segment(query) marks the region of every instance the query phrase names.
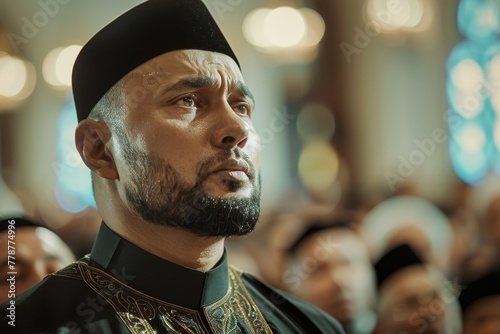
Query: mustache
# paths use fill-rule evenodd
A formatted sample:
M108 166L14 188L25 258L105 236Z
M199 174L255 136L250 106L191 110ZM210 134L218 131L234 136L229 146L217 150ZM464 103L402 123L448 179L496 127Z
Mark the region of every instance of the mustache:
M254 181L256 176L256 170L254 165L249 155L237 147L238 148L229 149L218 153L202 161L199 165L198 169L199 181L203 180L209 176L213 170L215 168L222 163L226 162L229 160L241 160L245 161L249 168L248 171L248 175L250 180Z

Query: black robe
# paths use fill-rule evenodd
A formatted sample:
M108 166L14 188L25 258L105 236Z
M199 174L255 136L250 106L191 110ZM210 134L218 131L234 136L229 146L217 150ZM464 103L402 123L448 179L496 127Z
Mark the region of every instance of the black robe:
M215 268L205 273L180 266L150 254L117 235L103 223L90 255L47 277L41 282L15 299L15 322L5 315L12 314L10 300L2 304L1 333L223 333L344 333L339 324L323 311L268 286L254 277L228 265L226 255Z

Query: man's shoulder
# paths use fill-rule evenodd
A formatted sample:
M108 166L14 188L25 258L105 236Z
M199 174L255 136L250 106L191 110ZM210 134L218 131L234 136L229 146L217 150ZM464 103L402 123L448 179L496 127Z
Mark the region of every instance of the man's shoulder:
M72 264L57 272L47 276L41 281L26 291L16 296L15 301L16 305L22 305L40 301L57 300L58 298L71 299L71 293L81 293L81 287L85 285L85 284L81 276L76 270L76 264ZM10 302L8 302L1 304L1 308Z
M94 304L96 303L95 292L87 286L81 276L77 272L74 264L46 277L40 282L28 290L5 302L0 305L1 312L7 315L8 322L2 321L0 332L5 333L54 333L58 328L77 329L91 317L95 317L96 308Z
M339 322L322 310L308 303L296 298L285 292L274 288L252 275L247 273L241 272L241 278L247 288L253 297L261 298L265 300L268 304L285 313L292 319L300 324L300 326L308 328L308 333L328 333L332 334L345 332Z

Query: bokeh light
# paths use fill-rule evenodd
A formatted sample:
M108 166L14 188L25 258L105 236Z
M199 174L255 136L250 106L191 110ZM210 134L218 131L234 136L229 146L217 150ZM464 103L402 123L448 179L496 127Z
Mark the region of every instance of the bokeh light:
M452 165L457 175L465 182L471 185L477 185L486 174L489 168L489 163L487 155L484 151L480 151L468 153L463 150L455 141L450 141L450 154Z
M243 22L243 33L246 39L252 44L258 47L266 48L267 47L271 47L273 44L268 40L266 35L264 31L264 23L267 16L271 11L271 9L266 8L262 8L253 11L248 14L245 18Z
M483 72L481 68L477 62L472 59L468 58L459 62L451 71L451 78L455 86L465 94L473 94L478 88L484 80Z
M71 87L71 83L72 69L77 56L82 47L78 45L73 45L66 47L61 47L54 49L48 53L43 62L42 69L42 73L45 81L57 89L66 89Z
M294 8L283 6L285 7L279 7L274 9L266 15L263 26L265 35L270 42L275 45L281 47L289 47L298 44L303 39L306 32L306 27L304 19L300 13Z
M466 122L464 125L452 131L452 140L450 140L450 155L452 164L455 171L460 178L466 182L473 185L477 184L485 175L489 169L488 146L488 142L486 134L481 124L477 122Z
M457 142L464 151L468 153L475 153L481 151L483 151L486 143L486 137L484 132L481 126L476 123L469 123L465 125L457 132L456 137Z
M447 89L448 100L452 109L465 118L472 119L478 116L483 110L487 93L485 93L487 80L482 66L481 53L473 43L468 42L464 42L457 45L452 51L447 61L448 80Z
M77 124L76 111L71 97L69 102L62 110L58 120L57 127L58 138L57 139L57 149L58 161L54 162L52 166L56 174L57 180L55 188L55 194L58 204L65 210L72 213L76 213L82 211L90 206L96 207L92 191L90 172L83 162L74 144L74 135Z
M298 133L303 140L307 142L313 140L318 140L329 141L333 136L335 128L335 122L333 114L331 110L323 104L317 103L312 103L305 105L299 113L297 120L297 129Z
M500 54L497 53L488 63L487 66L488 85L486 88L487 92L490 94L490 98L493 109L497 114L500 114Z
M280 52L280 50L294 48L295 51L316 47L323 37L325 32L325 23L321 15L312 9L306 8L295 9L287 6L273 9L267 8L263 8L257 9L251 12L245 17L242 27L244 36L248 42L255 46L261 51L270 52Z
M429 26L433 16L432 11L432 7L424 4L422 0L407 0L403 1L395 0L367 0L365 3L365 11L368 18L373 24L381 28L381 32L410 31L419 31L423 30ZM426 20L422 20L425 16Z
M326 142L317 140L308 143L300 154L298 170L300 179L307 189L313 192L321 192L333 186L337 178L339 167L339 159L336 151Z
M4 98L13 101L19 101L28 97L33 91L36 81L36 73L33 65L19 58L11 56L5 53L0 52L0 98Z
M497 39L497 31L499 23L499 14L498 3L492 0L461 0L458 9L458 26L461 33L468 38L477 42L484 43L488 43Z
M302 16L306 24L306 30L304 36L299 45L305 47L312 47L318 44L322 39L324 35L326 29L324 20L319 13L312 9L308 8L300 8L299 12Z
M497 151L500 151L500 119L497 119L494 126L493 137L494 135L494 141Z
M467 38L455 46L448 57L446 65L448 76L446 91L450 108L449 119L450 140L449 152L452 165L457 175L465 182L474 186L481 182L491 169L500 171L500 127L499 123L500 99L500 46L498 35L500 30L499 11L498 4L491 0L460 0L458 10L458 24L460 32Z

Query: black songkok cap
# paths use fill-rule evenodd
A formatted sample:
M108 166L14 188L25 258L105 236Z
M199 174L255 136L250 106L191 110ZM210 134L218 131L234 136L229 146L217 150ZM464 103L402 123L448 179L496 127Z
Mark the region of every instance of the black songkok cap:
M117 18L92 37L83 48L77 58L73 69L72 84L75 104L79 121L86 119L93 108L113 85L135 68L155 57L171 51L185 49L196 49L217 52L228 55L239 65L238 61L227 41L210 13L201 0L149 0L133 8Z
M384 282L392 275L404 268L415 265L421 265L424 263L421 259L411 247L407 244L402 244L394 248L389 251L380 258L375 265L375 270L377 278L377 286L379 289Z
M500 296L500 268L495 269L484 276L472 282L463 289L459 297L459 302L461 306L463 312L465 312L469 306L478 300L489 296L498 295Z

